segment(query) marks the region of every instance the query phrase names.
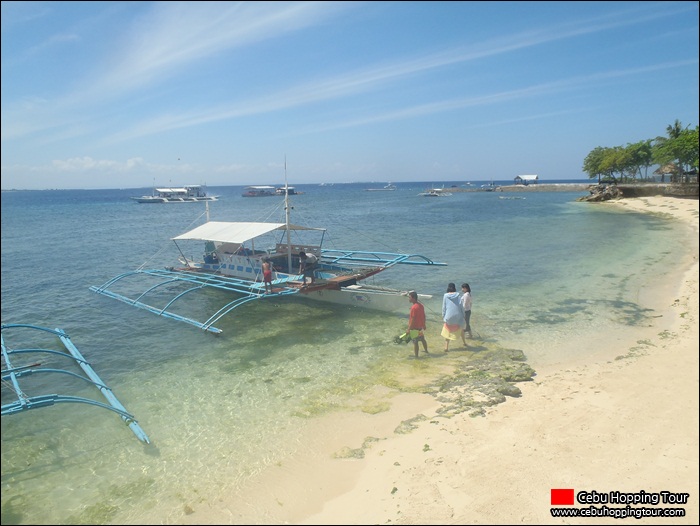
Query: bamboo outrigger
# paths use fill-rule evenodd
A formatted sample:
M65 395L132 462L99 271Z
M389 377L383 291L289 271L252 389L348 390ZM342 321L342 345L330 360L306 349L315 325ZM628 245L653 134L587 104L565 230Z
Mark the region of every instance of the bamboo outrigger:
M7 386L16 396L18 400L2 405L2 416L11 415L29 410L53 405L57 403L83 403L100 407L117 413L141 442L149 444L150 440L138 423L133 415L127 411L108 386L104 383L63 330L57 328L53 329L26 324L2 324L1 329L1 345L4 362L2 370L3 389ZM100 391L107 401L106 403L88 398L55 394L47 394L31 396L27 395L20 385L20 378L39 373L53 373L70 375L93 385ZM57 350L37 348L13 349L6 346L4 334L6 330L19 328L30 329L54 334L59 338L67 352ZM85 376L67 370L41 367L42 363L36 362L14 367L11 357L29 353L34 354L49 354L58 355L73 360L84 372Z

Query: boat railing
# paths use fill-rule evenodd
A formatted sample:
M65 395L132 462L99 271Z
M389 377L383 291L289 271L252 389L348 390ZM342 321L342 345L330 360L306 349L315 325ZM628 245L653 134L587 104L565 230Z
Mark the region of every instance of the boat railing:
M301 250L308 254L313 254L317 256L317 257L321 257L322 251L320 246L309 245L291 244L291 253L296 256ZM277 243L275 247L275 252L279 254L287 254L289 250L289 245L282 243Z

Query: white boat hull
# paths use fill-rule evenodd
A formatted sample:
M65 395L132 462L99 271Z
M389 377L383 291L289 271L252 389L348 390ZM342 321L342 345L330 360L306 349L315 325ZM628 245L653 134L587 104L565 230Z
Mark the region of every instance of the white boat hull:
M194 202L215 201L219 200L217 196L195 197L169 198L154 196L145 196L141 197L134 197L130 198L140 203L175 203Z
M402 291L359 284L335 290L326 289L303 293L303 297L311 300L347 306L357 307L385 312L402 313L407 313L410 306L408 298L408 291ZM418 294L419 299L423 301L432 297L431 295Z
M409 308L408 292L384 287L357 282L358 283L337 289L325 288L306 290L300 290L301 297L308 298L312 300L342 305L359 307L387 312L404 312ZM201 264L190 261L183 261L189 268L200 269L206 272L213 272L251 282L251 292L258 293L265 290L262 281L262 260L261 256L255 257L225 254L220 256L220 262L213 264ZM292 275L280 272L273 272L273 288L281 286L296 286L301 287L303 275ZM317 285L323 282L324 273L321 271L317 277ZM431 299L430 295L419 294L419 299Z

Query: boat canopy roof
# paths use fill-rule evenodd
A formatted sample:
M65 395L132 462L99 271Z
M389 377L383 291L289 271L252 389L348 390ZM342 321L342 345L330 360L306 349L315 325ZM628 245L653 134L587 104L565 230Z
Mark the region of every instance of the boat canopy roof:
M174 240L199 240L241 244L265 234L277 230L285 230L288 226L284 223L254 222L224 222L210 221L202 225L171 239ZM312 230L325 231L325 229L319 228L307 227L289 224L289 230Z
M186 188L178 187L180 188L158 188L154 189L158 192L163 193L169 193L173 194L180 193L187 193L187 192Z

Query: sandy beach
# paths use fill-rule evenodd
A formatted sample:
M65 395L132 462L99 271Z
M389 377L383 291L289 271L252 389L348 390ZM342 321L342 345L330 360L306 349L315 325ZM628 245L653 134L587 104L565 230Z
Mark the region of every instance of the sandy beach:
M651 288L640 291L640 303L656 311L649 325L611 334L593 334L584 341L568 342L572 348L586 344L597 349L595 361L553 363L538 367L534 381L518 383L523 395L489 408L482 418L462 413L450 418L437 417L438 402L429 395L403 394L396 397L390 410L377 415L359 414L337 415L337 432L317 440L310 429L307 454L294 465L283 465L257 478L254 485L211 506L203 506L185 518L187 524L619 524L612 516L553 518L551 508L586 510L592 505L578 500L584 492L597 499L629 494L646 499L668 492L673 503L622 504L606 503L609 509L683 510L684 517L622 518L621 523L668 524L698 524L698 199L659 197L628 198L590 206L612 206L666 215L687 224L687 254L679 255L678 266ZM573 489L577 498L573 505L552 506L551 489ZM412 419L412 431L396 434L397 423ZM342 449L355 448L361 454L334 458Z

